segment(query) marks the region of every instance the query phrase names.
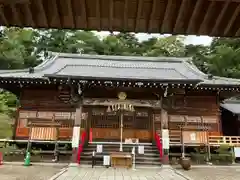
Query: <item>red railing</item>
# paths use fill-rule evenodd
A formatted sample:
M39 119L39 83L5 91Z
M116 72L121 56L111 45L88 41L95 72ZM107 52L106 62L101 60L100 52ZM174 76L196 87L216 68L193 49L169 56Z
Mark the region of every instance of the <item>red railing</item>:
M86 131L83 131L81 136L81 140L79 146L77 154L77 163L80 164L81 154L83 150L83 147L85 143L86 139Z
M162 160L163 154L162 142L160 137L156 131L155 134L155 139L156 145L158 149L160 158L160 162Z

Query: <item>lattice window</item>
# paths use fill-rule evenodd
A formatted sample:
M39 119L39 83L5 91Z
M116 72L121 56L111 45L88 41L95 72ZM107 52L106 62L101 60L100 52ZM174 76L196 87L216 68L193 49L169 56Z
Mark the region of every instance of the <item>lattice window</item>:
M169 117L169 123L168 121L169 129L175 130L179 130L180 128L180 127L184 126L186 121L185 122L185 117L180 115L171 115L167 116Z
M95 128L108 128L105 126L109 126L106 123L105 111L102 109L92 109L92 127Z
M105 112L103 109L99 109L95 108L97 109L92 109L92 115L95 116L104 116Z
M71 112L56 112L55 115L55 119L71 119Z
M123 120L123 128L127 129L131 129L134 128L134 119L133 115L124 115Z
M148 111L136 111L135 116L135 120L134 125L136 129L150 129L151 127L151 123L149 113Z

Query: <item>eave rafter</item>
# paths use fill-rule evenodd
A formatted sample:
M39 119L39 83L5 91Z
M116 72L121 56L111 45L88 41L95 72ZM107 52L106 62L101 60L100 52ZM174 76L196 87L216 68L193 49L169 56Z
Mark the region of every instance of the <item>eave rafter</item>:
M178 29L181 29L183 24L184 12L185 11L187 10L185 8L189 0L182 0L182 2L180 6L179 13L178 13L176 21L173 32L175 34L177 33Z
M237 37L239 37L240 35L240 27L239 27L235 35Z
M83 20L84 28L88 28L88 20L87 15L86 4L86 0L81 0L81 7L82 9L81 10L82 14L81 15Z
M49 1L51 4L52 10L51 8L52 15L51 19L49 16L49 24L53 27L62 27L61 17L60 19L60 17L58 8L56 0L53 0Z
M217 32L220 24L229 6L230 2L231 1L226 1L222 10L218 17L214 26L210 34L212 36L217 33L219 32Z
M28 3L24 3L23 5L25 13L26 13L27 17L26 18L27 24L28 24L34 28L35 26L35 22L34 22L32 13L30 9L30 4Z
M161 30L162 33L168 32L169 28L169 17L171 16L171 12L172 0L168 0L167 3L166 9L165 11L162 25Z
M113 0L109 0L109 31L112 32L113 32L113 23L112 25L113 21L113 13L114 7Z
M151 10L150 16L149 17L149 21L147 27L147 31L149 32L151 30L152 26L152 21L154 18L156 7L156 0L153 0Z
M236 19L240 12L240 3L236 8L229 22L228 21L228 25L227 25L225 30L224 31L224 36L227 36L232 27L232 26L234 23Z
M124 4L123 19L123 28L125 31L128 27L128 0L124 0Z
M3 23L8 27L9 25L7 18L6 18L4 13L4 9L3 5L0 5L0 18Z
M98 22L98 26L96 27L98 27L98 31L101 31L102 27L101 22L101 13L100 0L96 0L96 17Z
M69 17L67 20L70 28L76 28L76 24L74 18L75 20L75 17L73 13L72 2L71 0L67 1L63 1L65 2L67 7L66 8L67 12L66 10L67 16L68 17Z
M39 16L38 21L42 22L40 24L44 27L49 27L47 16L43 5L42 2L43 1L36 1L37 4L39 9L40 15L37 16Z
M188 25L187 32L189 34L195 31L195 27L196 23L199 23L197 22L196 21L198 16L199 16L201 9L202 4L203 6L203 0L199 0L197 1L195 6L191 17Z
M218 90L223 91L240 92L240 88L237 86L222 87L222 85L200 85L196 86L195 84L172 82L165 83L157 82L141 82L143 81L133 82L128 80L126 81L119 81L113 80L115 81L103 80L74 80L75 79L71 80L71 85L85 84L83 85L102 87L117 87L138 88L151 88L155 89L167 87L172 88L182 89L183 88L200 90L213 91ZM20 79L16 78L18 79L0 79L0 85L8 85L13 84L18 85L22 87L32 85L49 85L53 84L58 85L62 85L69 84L69 80L67 79L52 78L46 79L47 78L41 79Z
M20 18L19 13L16 7L17 4L10 4L10 8L12 12L13 18L12 16L14 24L22 27L22 23Z
M212 1L209 6L207 10L207 13L206 13L202 22L199 29L198 34L205 34L209 33L206 31L208 31L207 26L208 28L208 22L210 21L212 14L214 6L215 8L216 2L217 1Z
M143 0L137 0L137 12L135 22L136 20L135 24L135 28L134 31L137 32L139 27L141 12L142 12Z

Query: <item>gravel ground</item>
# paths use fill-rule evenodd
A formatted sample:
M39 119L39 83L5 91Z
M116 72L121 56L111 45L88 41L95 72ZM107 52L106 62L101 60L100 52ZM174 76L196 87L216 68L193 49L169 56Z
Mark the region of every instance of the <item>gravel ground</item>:
M178 169L181 173L189 177L194 180L240 180L240 168L239 166L237 167L194 167L190 170L189 171L185 171Z
M58 166L55 167L51 166L33 166L27 167L16 165L3 165L1 166L0 167L0 180L47 180L55 174L59 172L64 167Z

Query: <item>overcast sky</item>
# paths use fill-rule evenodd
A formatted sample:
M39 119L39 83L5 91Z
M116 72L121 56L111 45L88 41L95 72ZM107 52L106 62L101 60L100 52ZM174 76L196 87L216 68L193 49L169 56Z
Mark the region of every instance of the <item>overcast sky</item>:
M191 44L198 45L196 44L209 45L211 43L212 39L211 37L207 36L196 36L192 35L190 36L186 36L185 43L186 44ZM168 36L168 35L150 34L143 33L139 33L135 35L139 38L140 41L145 40L146 40L151 37L155 37ZM102 37L106 36L110 33L109 32L103 31L101 32L94 32L98 35Z

